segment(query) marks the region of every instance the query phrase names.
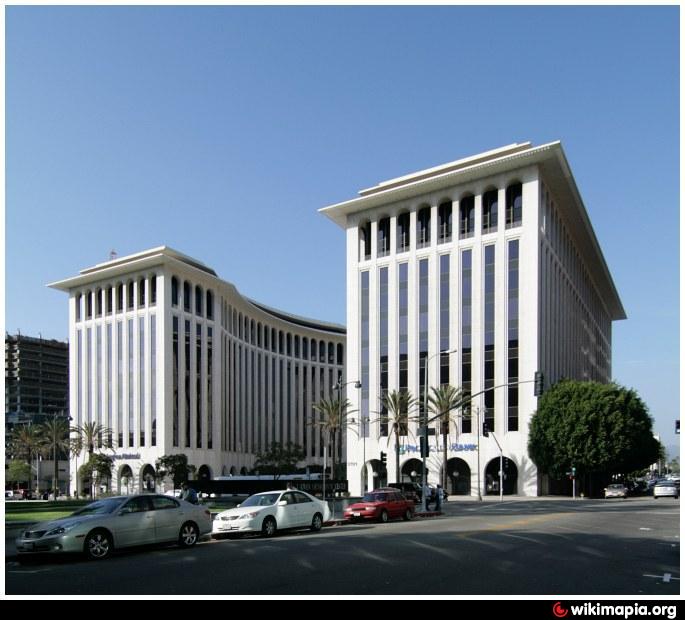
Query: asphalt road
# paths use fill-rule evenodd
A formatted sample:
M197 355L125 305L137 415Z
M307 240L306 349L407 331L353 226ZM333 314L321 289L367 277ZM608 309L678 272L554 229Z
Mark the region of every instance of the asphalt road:
M670 499L632 498L625 500L517 500L503 502L447 502L443 517L385 524L364 524L327 528L320 533L282 534L273 539L249 538L203 542L189 552L173 547L126 551L98 564L78 558L36 560L28 564L6 561L5 586L6 595L269 595L524 595L582 596L587 595L678 595L680 590L679 542L679 502Z

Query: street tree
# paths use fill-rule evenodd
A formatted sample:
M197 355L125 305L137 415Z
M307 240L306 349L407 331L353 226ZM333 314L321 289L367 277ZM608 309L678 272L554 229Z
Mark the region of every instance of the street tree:
M531 419L528 445L529 455L540 471L554 478L561 478L575 467L576 475L583 474L590 475L602 483L614 474L627 474L657 461L659 457L659 443L653 436L653 422L645 405L636 392L613 383L608 384L562 380L545 393L538 402L538 409Z
M68 420L63 417L55 417L47 420L41 425L39 431L43 440L44 450L52 455L53 461L53 497L57 501L59 487L58 483L59 469L59 458L60 454L69 452L70 445Z
M461 413L460 404L464 398L462 390L448 384L437 387L431 387L431 392L428 397L429 404L428 409L435 415L439 416L438 419L443 440L443 458L442 486L445 490L447 485L448 437L450 428L453 424L455 431L455 435L458 435L458 417Z
M174 490L179 487L191 477L196 472L196 467L188 463L187 455L182 454L165 455L159 458L155 462L155 473L157 480L161 481L168 476L172 479Z
M381 401L382 409L377 419L380 424L388 427L388 446L392 437L394 437L395 443L395 452L396 482L400 484L400 449L401 437L409 435L409 422L416 419L415 412L417 401L408 390L394 390L384 394Z
M262 474L273 475L275 481L283 474L297 473L297 464L305 459L305 452L301 446L289 441L284 444L277 442L272 442L265 451L257 453L253 470Z
M322 433L325 441L331 446L330 450L332 479L336 479L337 475L336 461L340 446L344 430L347 426L347 417L351 412L350 408L351 404L347 398L343 399L334 398L328 399L322 398L312 406L319 415L311 419L308 423L309 425L319 429Z

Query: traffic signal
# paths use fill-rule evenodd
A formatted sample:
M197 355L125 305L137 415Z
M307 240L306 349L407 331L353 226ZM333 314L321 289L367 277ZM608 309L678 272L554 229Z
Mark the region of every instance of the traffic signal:
M482 434L484 437L488 437L489 435L490 430L487 422L484 421L482 427Z
M428 442L428 438L423 434L419 437L420 443L420 455L423 459L423 457L428 457L430 453L430 446Z
M534 395L537 397L542 396L544 391L544 374L540 371L536 371L534 377Z
M383 451L381 451L380 455L380 459L382 464L386 464L387 462L387 453Z
M675 421L675 432L676 434L680 434L680 421L679 419Z

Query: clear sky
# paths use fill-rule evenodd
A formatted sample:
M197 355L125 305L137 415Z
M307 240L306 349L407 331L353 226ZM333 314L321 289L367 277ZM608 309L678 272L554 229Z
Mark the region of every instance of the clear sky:
M344 233L316 209L356 196L356 191L386 179L512 143L561 140L629 319L614 325L613 371L616 381L639 391L649 407L665 445L675 445L674 422L679 413L679 7L95 7L6 7L6 331L66 339L68 332L66 295L44 286L107 259L112 248L121 256L165 244L203 261L247 296L282 310L339 323L345 323Z

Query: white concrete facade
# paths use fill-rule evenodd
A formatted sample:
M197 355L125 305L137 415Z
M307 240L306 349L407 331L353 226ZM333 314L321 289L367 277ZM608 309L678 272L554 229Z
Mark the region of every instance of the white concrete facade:
M243 297L231 283L219 279L214 271L196 260L165 246L86 268L78 276L49 285L69 293L70 375L70 412L75 426L94 421L112 430L112 449L100 448L115 458L115 468L109 488L117 492L131 492L152 487L156 458L184 452L203 478L244 472L253 466L256 452L265 450L271 442L293 442L303 447L307 455L303 466L324 464L321 432L311 424L314 403L323 397L330 398L345 364L345 327L283 313ZM71 463L71 480L88 455L82 455L80 461Z
M471 413L481 419L459 417L448 441L448 492L467 494L498 493L499 450L493 438L480 436L481 422L486 418L507 459L505 492L533 496L546 491L546 481L539 476L527 453L528 424L537 406L532 380L537 369L544 373L547 387L563 377L603 381L611 380L611 322L626 317L559 142L544 145L517 144L388 181L360 192L360 197L320 210L347 231L347 375L361 380L366 389L348 391L347 395L358 412L358 428L347 431L348 486L353 494L399 479L420 481L422 469L416 421L411 423L400 448L400 473L395 471L394 444L378 420L383 391L403 388L419 398L423 376L422 358L428 360L428 386L448 383L474 394L490 387L525 381L516 388L501 387L473 399ZM440 482L443 459L440 429L436 427L427 464L430 484ZM487 230L484 203L497 206L498 225ZM408 214L409 245L403 248L401 237ZM428 213L430 217L430 241L423 236ZM381 451L387 452L387 469L379 460ZM471 201L475 217L470 223L467 216ZM382 250L389 231L389 251ZM405 363L408 371L405 379L400 374ZM440 351L457 350L446 357ZM441 374L441 361L448 365Z

